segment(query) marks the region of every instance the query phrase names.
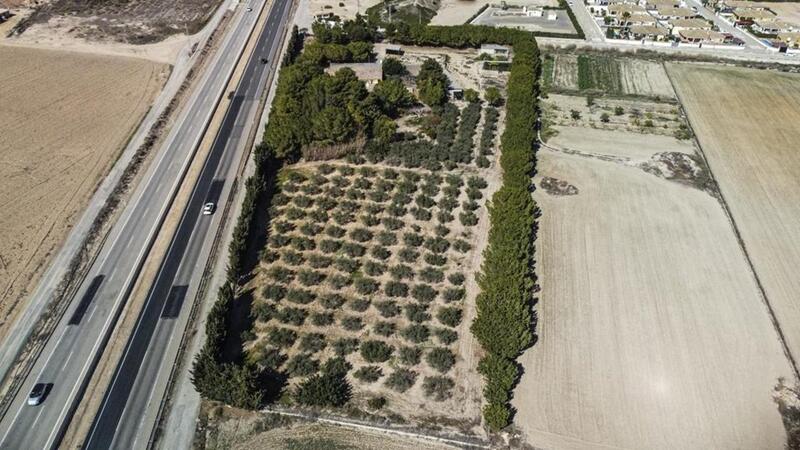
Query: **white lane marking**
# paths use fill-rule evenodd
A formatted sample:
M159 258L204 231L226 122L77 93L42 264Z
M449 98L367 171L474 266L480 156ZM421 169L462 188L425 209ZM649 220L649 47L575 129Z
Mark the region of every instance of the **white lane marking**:
M62 366L61 369L62 372L71 359L74 353L74 349L72 350L71 350L66 360Z

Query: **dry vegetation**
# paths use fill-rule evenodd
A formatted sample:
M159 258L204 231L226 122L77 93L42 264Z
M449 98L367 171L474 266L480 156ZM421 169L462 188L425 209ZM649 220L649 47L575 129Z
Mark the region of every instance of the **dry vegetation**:
M770 396L778 377L792 375L751 273L721 205L708 182L706 170L690 144L670 137L577 127L565 130L539 152L536 199L543 212L537 247L541 300L537 306L539 341L519 359L526 370L515 393L514 405L518 408L517 423L533 446L548 448L781 448L785 438L780 416Z
M0 227L4 234L0 247L0 330L4 330L18 311L19 302L32 290L42 271L78 217L100 180L104 177L166 78L166 66L142 60L0 46L0 134L2 138L0 189Z
M800 170L799 139L800 131L800 75L709 65L669 64L668 69L700 143L740 232L754 267L786 339L788 347L796 360L800 352L800 279L796 273L800 263L800 188L798 181Z

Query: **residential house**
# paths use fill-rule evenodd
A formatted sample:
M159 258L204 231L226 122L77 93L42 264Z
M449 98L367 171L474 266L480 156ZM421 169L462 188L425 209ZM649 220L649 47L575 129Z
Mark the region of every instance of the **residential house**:
M666 40L669 35L669 33L667 29L663 27L659 27L650 25L644 26L634 26L630 27L630 37L637 40L645 40L662 41Z
M648 10L652 11L656 11L665 8L677 8L682 6L680 0L644 0L644 7Z
M648 25L653 26L659 25L657 19L651 15L647 13L638 13L630 16L627 20L621 19L619 20L625 22L627 26L644 26Z
M691 18L687 19L672 19L667 21L669 27L673 36L678 36L679 31L693 29L706 30L710 30L713 28L712 24L705 20L700 18Z
M660 9L656 12L656 16L661 20L680 19L686 19L691 18L696 16L698 14L696 12L688 8L681 8L668 7Z
M608 15L615 18L619 21L623 21L623 18L627 16L632 16L636 14L647 14L646 10L642 6L634 4L614 4L608 6Z
M678 32L678 36L682 42L693 43L701 43L722 44L725 40L725 34L716 31L699 29L685 29Z
M794 24L779 20L760 19L756 19L751 26L752 30L758 33L769 35L777 35L780 33L785 32L800 31L800 27Z
M732 14L736 26L749 26L756 20L767 20L775 18L775 14L771 11L767 9L745 8L735 8Z
M783 32L779 33L777 37L781 42L785 43L788 47L793 48L800 48L800 31L794 31L790 32Z

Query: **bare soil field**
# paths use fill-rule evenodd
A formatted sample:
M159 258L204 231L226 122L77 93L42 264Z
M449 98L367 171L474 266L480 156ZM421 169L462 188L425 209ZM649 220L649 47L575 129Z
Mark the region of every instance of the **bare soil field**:
M538 342L519 359L525 370L514 396L516 423L532 446L543 448L637 448L660 449L740 448L781 449L785 439L781 418L770 394L779 377L792 374L742 251L718 199L688 183L661 176L646 169L658 152L694 157L687 144L656 136L649 156L643 148L652 136L589 130L581 147L571 131L564 130L561 141L580 150L572 153L544 148L539 151L535 196L542 211L537 246L538 275L542 289L538 305ZM616 146L609 143L612 134L620 134ZM593 139L602 136L604 143L595 147Z
M685 140L679 140L670 136L653 135L628 132L622 132L571 126L555 127L558 133L547 143L555 146L571 149L585 153L592 153L602 155L612 155L616 158L622 158L629 161L638 161L648 159L654 154L672 152L679 152L689 155L694 154L694 147L691 141Z
M135 1L115 0L99 2L87 2L79 0L50 0L38 5L32 15L28 17L20 27L23 32L29 26L47 26L51 19L67 18L76 19L71 27L63 31L70 36L95 40L107 40L135 44L144 44L157 42L177 33L194 34L202 28L220 4L220 0L143 0Z
M166 79L168 71L166 66L143 60L0 46L0 133L3 137L0 154L0 206L3 211L0 222L4 237L0 242L0 335L18 310L17 306L35 285L41 272L70 229L99 182L109 169Z
M800 94L800 75L707 65L669 64L668 69L700 143L740 232L757 274L784 334L791 353L797 358L800 353L800 278L796 273L800 263L800 195Z

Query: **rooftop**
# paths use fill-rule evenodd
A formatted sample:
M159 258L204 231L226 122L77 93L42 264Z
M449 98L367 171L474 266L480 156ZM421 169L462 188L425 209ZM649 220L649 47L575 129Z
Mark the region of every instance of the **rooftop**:
M697 14L696 12L690 9L686 8L681 8L667 7L658 9L658 14L662 16L669 17L679 17L688 18L696 16Z
M737 18L748 19L757 19L774 18L775 14L768 10L763 9L745 8L736 8L733 13Z
M669 34L665 28L648 25L644 26L634 26L630 28L631 34L642 35L654 35L665 36Z
M680 30L679 33L680 37L687 39L696 40L703 40L720 41L724 40L724 34L714 31L709 30L693 29L687 29L685 30Z
M690 18L686 19L671 19L667 21L672 27L685 28L708 29L712 28L712 25L704 19L696 18Z

